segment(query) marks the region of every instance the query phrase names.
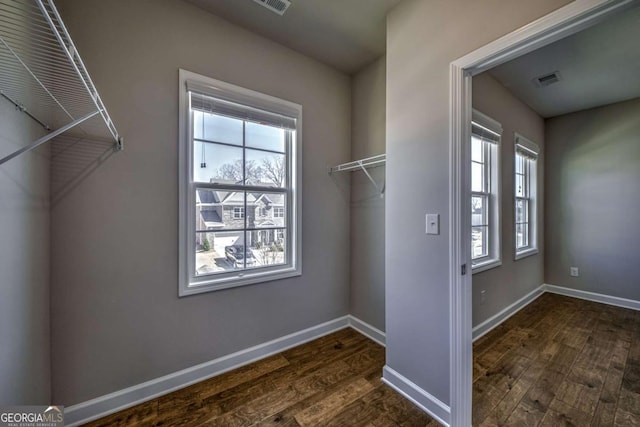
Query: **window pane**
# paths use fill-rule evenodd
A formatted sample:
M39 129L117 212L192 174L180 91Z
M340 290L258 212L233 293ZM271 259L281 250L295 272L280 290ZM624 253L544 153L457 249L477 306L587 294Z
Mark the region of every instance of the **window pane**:
M247 231L248 247L256 259L256 263L248 267L258 267L283 264L286 263L286 229L276 229L274 230L261 230Z
M250 251L246 254L244 248L244 232L239 231L237 232L218 232L196 233L196 241L195 268L196 276L215 274L245 268L245 261L248 266L253 267L256 263L256 259Z
M515 193L516 197L525 197L527 196L526 191L526 181L525 176L520 174L516 174L515 177Z
M194 181L199 182L222 183L241 183L243 178L243 166L242 168L243 151L241 147L234 147L218 144L198 141L194 141Z
M472 225L488 225L488 211L487 196L472 196Z
M515 173L520 174L524 174L524 163L525 159L522 155L516 154L515 169Z
M484 164L472 162L472 191L479 192L485 192L485 179Z
M247 228L286 227L286 222L285 214L286 208L286 194L282 193L267 193L251 192L247 194Z
M194 127L193 138L198 139L204 139L204 130L203 112L198 110L193 110L193 125Z
M523 223L528 222L528 200L524 199L517 199L516 202L516 209L515 213L516 219L516 223Z
M488 255L487 247L488 241L487 243L488 238L487 234L488 228L485 226L476 226L472 228L472 258L476 258L483 257Z
M282 187L286 186L286 164L285 155L250 149L246 149L247 185L258 185L274 187Z
M524 223L525 224L516 224L516 248L524 248L528 246L528 224Z
M474 136L472 138L472 161L483 163L484 161L484 156L483 144L482 140Z
M240 120L217 115L209 113L203 113L204 127L204 134L203 138L210 141L236 145L243 145L243 122Z
M196 231L216 230L241 229L245 229L245 217L246 215L244 201L244 192L240 191L227 191L198 188L196 191L196 207L195 211L196 217ZM249 220L251 215L251 211L249 211L247 220Z
M276 151L284 153L285 149L285 130L271 126L249 122L246 122L246 145L249 147L259 148L267 150Z

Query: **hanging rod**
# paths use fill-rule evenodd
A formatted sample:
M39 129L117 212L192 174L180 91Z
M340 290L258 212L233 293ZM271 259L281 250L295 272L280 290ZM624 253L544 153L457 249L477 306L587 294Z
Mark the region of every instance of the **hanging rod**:
M384 165L386 162L386 154L382 154L342 164L329 168L329 174L337 172L349 172L357 170L361 170L366 176L380 194L382 198L385 190L385 184L383 183L380 187L375 181L367 169L368 168L378 167Z
M0 90L0 95L11 103L16 107L16 109L24 113L43 127L47 130L51 130L49 126L29 112L24 105L13 99L1 91Z
M52 0L0 0L0 86L0 94L48 130L57 129L1 159L0 164L35 148L72 128L76 128L89 139L93 137L100 139L108 138L114 140L114 150L123 150L123 139L118 133Z

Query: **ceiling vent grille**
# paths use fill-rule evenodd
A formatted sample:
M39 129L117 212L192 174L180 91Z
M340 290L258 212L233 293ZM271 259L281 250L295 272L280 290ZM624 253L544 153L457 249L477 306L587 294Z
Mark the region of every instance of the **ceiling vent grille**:
M562 78L559 72L555 70L555 72L534 78L533 81L536 87L540 88L549 86L559 82Z
M275 13L282 16L292 3L288 0L253 0L257 3L261 5Z

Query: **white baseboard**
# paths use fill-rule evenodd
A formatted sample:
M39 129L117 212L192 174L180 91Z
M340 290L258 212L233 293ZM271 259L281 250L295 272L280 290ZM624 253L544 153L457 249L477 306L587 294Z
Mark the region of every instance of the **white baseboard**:
M591 301L640 311L640 301L623 298L596 293L564 287L548 284L543 284L545 291L548 292L562 295Z
M383 371L382 381L398 392L417 406L422 410L431 416L444 426L448 427L450 423L451 415L450 407L439 400L385 364Z
M478 325L472 329L472 338L474 342L495 328L543 294L545 290L545 285L541 285L528 294L518 300L505 308L495 315Z
M379 344L385 347L386 337L385 332L384 332L365 322L349 314L349 326L351 327L363 335L369 338Z
M226 356L167 375L72 406L65 407L65 425L74 426L94 420L207 379L240 367L347 327L351 324L351 316L344 316L333 320ZM381 332L363 322L358 321L359 325L373 331Z

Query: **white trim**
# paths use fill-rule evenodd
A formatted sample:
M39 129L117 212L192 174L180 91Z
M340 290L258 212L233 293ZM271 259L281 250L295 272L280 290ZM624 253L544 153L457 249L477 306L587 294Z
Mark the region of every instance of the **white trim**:
M519 146L523 149L530 152L537 157L540 152L539 146L534 142L521 134L515 131L514 136L515 145Z
M450 64L450 119L449 242L450 334L450 383L451 425L466 427L471 425L471 403L472 399L471 382L472 373L471 330L471 274L462 275L461 264L470 265L469 253L470 241L470 217L468 208L470 203L470 190L467 186L466 167L469 155L465 148L470 137L471 105L471 76L482 72L598 23L610 15L634 4L636 0L576 0L547 15L470 53Z
M500 266L502 262L502 167L501 144L502 146L502 125L492 118L475 109L472 109L472 122L489 130L497 133L497 143L489 143L487 148L489 153L488 170L489 192L471 192L471 198L479 194L487 196L489 213L488 218L488 245L487 243L488 254L483 261L474 263L473 257L471 267L473 274L491 269ZM473 144L471 136L469 140L472 146ZM470 135L475 135L472 130Z
M548 284L543 284L544 288L546 292L567 296L590 301L596 302L619 307L640 311L640 301L591 292L559 286Z
M302 106L295 103L181 69L179 69L179 169L178 173L179 195L178 203L179 259L178 296L182 297L207 292L260 283L302 275L302 167ZM202 92L244 105L263 109L290 117L296 120L297 129L286 134L294 133L295 139L287 138L288 153L287 158L287 182L291 183L286 189L288 205L287 248L289 256L284 265L242 270L234 270L214 275L196 276L194 271L195 263L194 241L195 231L195 205L193 189L197 187L192 178L193 174L191 134L192 130L190 124L189 85L196 87Z
M445 404L391 368L386 364L383 369L383 374L382 381L389 386L416 405L422 410L430 415L444 426L449 426L451 417L450 407Z
M551 293L581 299L614 306L633 310L640 311L640 301L586 291L549 284L543 284L531 292L502 310L500 312L473 328L473 342L485 335L545 293Z
M246 349L179 371L84 402L71 406L65 407L65 421L67 426L74 426L92 421L157 397L202 381L265 358L350 326L350 316L344 316Z
M539 250L536 248L529 248L515 253L514 257L514 261L516 261L539 253Z
M473 341L475 341L485 335L532 302L542 295L545 290L544 285L540 285L540 286L491 317L480 324L474 327L472 331Z
M386 334L382 331L352 315L348 315L349 321L349 326L370 339L384 347L386 342Z
M498 267L502 265L501 259L491 259L491 260L476 264L477 265L472 265L472 274L474 274L489 270L490 269Z
M471 195L469 171L467 167L470 154L471 122L471 78L464 68L464 63L459 64L455 62L451 64L450 111L450 134L449 231L449 244L450 340L450 409L448 423L454 426L471 426L472 402L472 303L471 285L472 281L471 244ZM470 274L462 274L466 270Z
M503 130L501 123L492 118L485 114L475 109L472 109L472 121L492 132L496 133L501 139L501 137ZM498 144L501 142L499 140Z

